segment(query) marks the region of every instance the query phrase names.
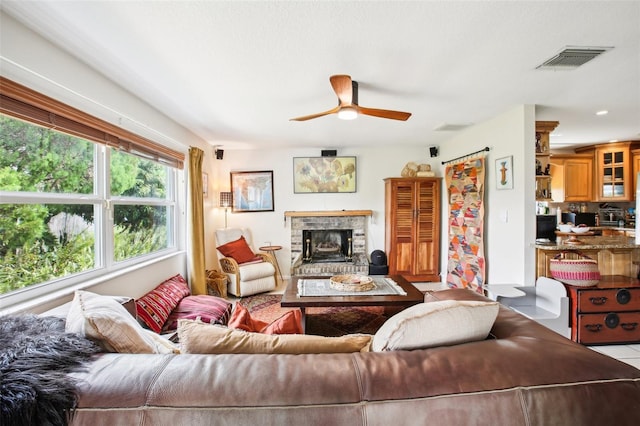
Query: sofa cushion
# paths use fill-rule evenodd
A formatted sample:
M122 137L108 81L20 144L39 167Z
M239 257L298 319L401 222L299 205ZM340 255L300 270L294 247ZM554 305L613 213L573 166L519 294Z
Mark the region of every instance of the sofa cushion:
M104 296L85 291L76 291L66 319L66 331L83 335L99 343L106 351L124 353L179 353L177 346L152 331L144 329L130 313L119 303L110 296Z
M421 349L438 346L458 344L486 338L497 316L499 308L498 302L444 300L438 302L422 303L408 308L389 318L375 334L372 344L372 351L406 350Z
M257 263L253 263L249 262L241 265L239 269L241 281L250 281L267 277L272 276L275 272L275 268L270 262L262 262Z
M338 353L367 351L371 340L371 335L355 334L337 337L328 337L296 334L270 335L255 333L232 329L217 325L211 325L189 320L179 320L178 333L183 353L216 354L253 354L257 353L280 354Z
M182 299L171 313L165 323L164 330L176 330L179 319L198 319L205 323L226 325L230 317L233 305L225 299L219 297L206 295L198 295L194 296L187 296Z
M236 304L236 306L232 313L228 323L228 328L238 329L250 332L255 332L265 334L303 334L301 319L301 312L297 309L290 310L270 323L253 318L247 308L240 304Z
M226 257L232 258L239 264L247 262L253 262L261 260L261 258L255 255L255 254L248 245L243 235L238 240L232 241L225 244L217 247L217 250L221 253Z
M165 281L136 301L136 309L138 317L141 321L153 331L159 333L171 313L181 300L185 297L190 295L190 291L188 285L183 277L179 273L173 277Z

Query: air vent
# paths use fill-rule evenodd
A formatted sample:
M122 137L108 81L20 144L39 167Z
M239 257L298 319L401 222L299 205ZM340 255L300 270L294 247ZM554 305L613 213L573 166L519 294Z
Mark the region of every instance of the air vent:
M466 128L470 126L471 124L472 123L468 123L454 124L444 123L434 129L436 131L458 131Z
M593 59L608 50L612 49L612 47L567 47L556 55L537 67L537 69L573 69L578 67Z

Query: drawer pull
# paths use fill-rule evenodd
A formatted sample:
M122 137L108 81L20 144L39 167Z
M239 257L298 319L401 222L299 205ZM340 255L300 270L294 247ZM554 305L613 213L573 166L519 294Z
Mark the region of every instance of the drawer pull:
M617 293L616 295L616 299L619 304L626 304L630 302L631 298L631 294L629 290L625 289L620 289Z
M619 318L617 314L615 313L610 313L606 315L605 320L605 324L607 327L612 329L617 327L619 323Z
M632 323L621 323L620 325L623 330L628 331L632 331L636 329L638 325L637 321Z
M606 303L607 299L608 298L603 296L601 297L590 297L589 299L592 304L597 305L603 305Z
M585 327L588 331L594 332L598 332L601 330L602 326L601 324L586 324Z

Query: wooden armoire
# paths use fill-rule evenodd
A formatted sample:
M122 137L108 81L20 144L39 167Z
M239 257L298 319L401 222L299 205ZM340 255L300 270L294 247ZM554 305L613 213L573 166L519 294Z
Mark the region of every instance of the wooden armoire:
M389 274L401 275L410 282L440 281L440 198L441 178L417 178L385 178L385 246L389 268Z

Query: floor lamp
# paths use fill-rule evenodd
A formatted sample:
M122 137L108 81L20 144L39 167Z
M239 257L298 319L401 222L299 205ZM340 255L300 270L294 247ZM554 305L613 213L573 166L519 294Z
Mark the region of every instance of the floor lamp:
M232 199L232 193L230 192L222 192L221 190L220 195L219 206L224 208L225 214L225 230L227 227L227 218L228 210L231 205Z

